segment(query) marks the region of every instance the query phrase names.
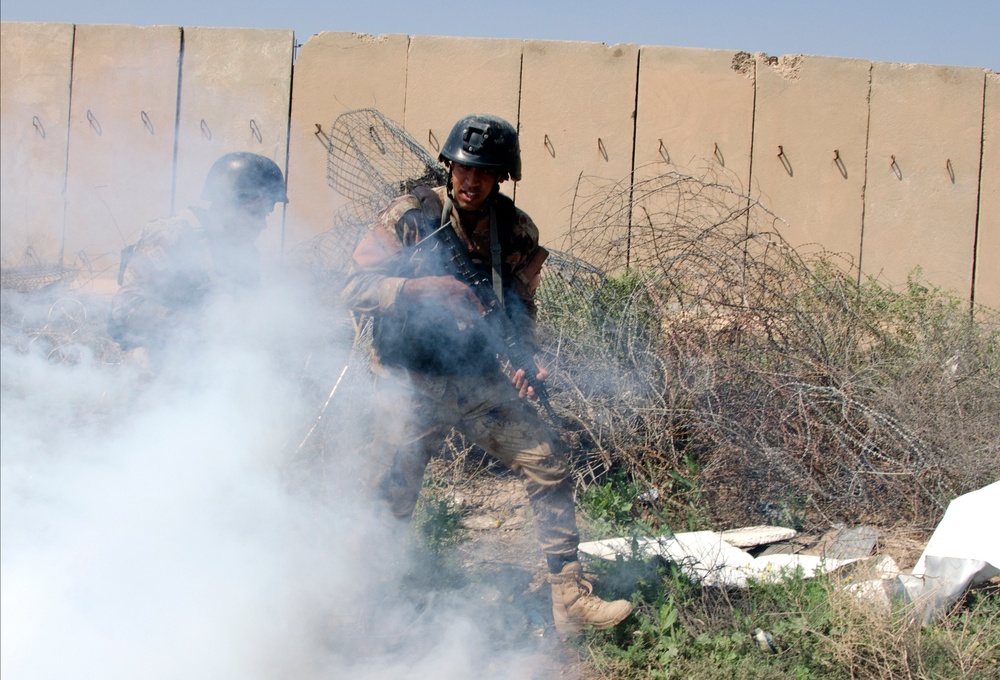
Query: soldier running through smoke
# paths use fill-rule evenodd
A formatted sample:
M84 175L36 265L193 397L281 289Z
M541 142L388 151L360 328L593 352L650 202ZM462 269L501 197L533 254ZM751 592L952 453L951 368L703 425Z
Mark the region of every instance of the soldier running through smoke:
M372 318L377 418L376 452L386 464L376 494L399 522L408 522L414 512L426 466L453 427L522 476L536 520L541 547L549 566L555 627L561 635L579 634L586 625L602 630L619 624L633 609L627 601L607 602L593 595L577 558L579 540L569 464L558 436L526 400L537 397L535 387L548 376L543 367L517 368L511 378L504 374L497 359L498 341L486 320L483 302L449 265L448 257L440 248L428 247L438 226L450 222L477 267L493 281L492 291L533 357L537 350L535 293L547 251L538 244L538 229L529 216L498 190L503 180L520 180L521 164L517 133L508 122L490 114L464 117L454 125L439 155L450 171L447 185L433 189L419 187L389 204L354 253L343 296L355 313Z

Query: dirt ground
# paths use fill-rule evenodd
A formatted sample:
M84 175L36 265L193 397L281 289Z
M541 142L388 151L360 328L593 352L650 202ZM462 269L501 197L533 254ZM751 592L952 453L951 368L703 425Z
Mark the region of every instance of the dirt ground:
M463 535L452 556L470 577L464 590L483 604L486 618L492 621L504 620L510 627L508 640L497 639L497 644L516 649L521 662L531 667L531 680L596 680L601 677L588 662L585 641L568 642L559 638L553 627L551 597L547 579L548 569L537 542L525 491L521 479L509 474L487 474L449 489L452 501L461 506ZM433 461L429 474L447 474L440 461Z
M520 479L511 474L499 474L461 475L461 482L449 486L448 477L458 480L460 475L443 461L434 460L427 474L444 483L439 490L440 496L461 507L463 536L451 555L470 578L461 590L482 602L486 619L506 621L505 640L497 640L497 645L514 647L529 656L534 680L566 679L573 680L596 680L601 676L589 662L586 641L570 644L559 639L553 628L546 564L538 548L526 495ZM928 537L926 529L899 529L890 531L879 530L876 552L891 556L902 570L910 569L921 553ZM802 538L817 541L828 540L838 531L833 527L829 533Z

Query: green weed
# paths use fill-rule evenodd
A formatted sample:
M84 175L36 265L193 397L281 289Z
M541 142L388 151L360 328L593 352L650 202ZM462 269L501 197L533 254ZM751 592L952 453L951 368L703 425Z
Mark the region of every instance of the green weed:
M610 534L628 530L636 521L636 504L641 491L637 484L629 479L625 472L619 471L609 476L604 483L591 485L584 490L579 499L580 507L594 523Z
M1000 669L1000 588L972 593L951 615L933 627L921 628L905 604L890 611L881 609L845 590L836 575L807 579L795 574L781 581L752 583L748 589L731 591L698 586L670 568L660 568L658 583L638 583L633 593L637 613L618 629L593 634L588 643L594 665L607 679L656 678L959 678L993 678ZM753 635L757 628L768 633L771 646L761 646Z
M461 507L446 499L440 497L429 489L425 489L426 497L420 499L412 525L416 533L422 540L425 547L432 553L439 554L446 552L464 540L464 530L461 524L462 516Z

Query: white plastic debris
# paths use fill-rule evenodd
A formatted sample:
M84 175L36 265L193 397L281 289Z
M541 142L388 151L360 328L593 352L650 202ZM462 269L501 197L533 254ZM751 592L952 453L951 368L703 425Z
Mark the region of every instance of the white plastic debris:
M580 553L607 560L639 558L644 559L659 556L678 565L682 572L693 580L708 585L746 587L750 579L762 580L777 579L800 570L803 576L808 577L827 572L853 562L858 559L833 559L810 555L786 554L756 557L724 540L721 534L708 531L676 533L670 537L633 539L624 537L584 543L579 546Z
M996 518L1000 516L1000 480L985 487L952 500L921 556L914 567L911 575L900 575L899 579L908 598L921 604L923 624L928 624L946 612L970 586L987 581L1000 573L1000 532L997 528Z
M756 628L753 633L753 637L757 645L764 653L775 654L780 651L774 641L772 634L760 628Z
M891 609L890 591L895 589L891 585L900 574L899 566L890 555L880 555L866 560L854 574L861 579L851 583L849 579L845 580L844 589L849 592L854 593L860 600L869 602L885 612Z
M654 487L643 493L637 496L637 500L644 502L651 503L656 501L660 498L660 494L658 490Z

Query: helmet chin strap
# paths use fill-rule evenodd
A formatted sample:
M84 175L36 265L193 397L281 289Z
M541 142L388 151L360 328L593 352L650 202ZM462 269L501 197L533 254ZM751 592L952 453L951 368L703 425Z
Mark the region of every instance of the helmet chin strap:
M490 230L490 244L492 275L492 285L501 308L504 307L501 260L502 256L498 233L497 215L494 208L495 198L499 191L499 181L494 186L490 194L479 209L470 214L476 219L488 213ZM446 195L446 199L443 203L441 221L443 225L450 219L452 208L456 207L453 201L450 169ZM460 212L471 213L459 209Z

